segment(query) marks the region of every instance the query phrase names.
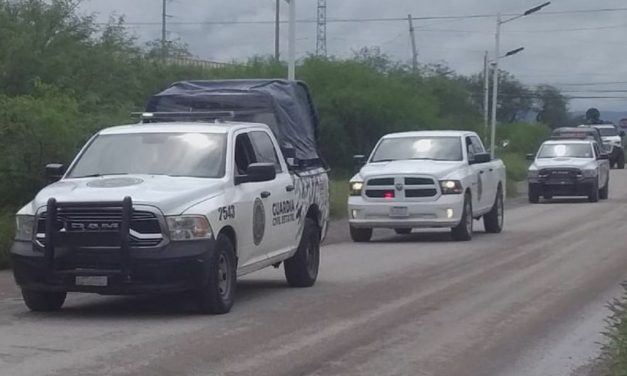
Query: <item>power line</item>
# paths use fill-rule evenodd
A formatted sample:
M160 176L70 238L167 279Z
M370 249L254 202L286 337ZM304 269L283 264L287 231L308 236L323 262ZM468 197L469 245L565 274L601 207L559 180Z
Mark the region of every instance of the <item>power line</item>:
M171 22L168 24L175 25L224 25L247 24L274 24L275 20L237 20L225 21L211 20L209 21L193 21ZM379 17L377 18L327 18L326 23L351 23L374 22L407 22L407 17ZM454 15L432 16L412 17L412 20L422 21L425 20L454 20L471 19L494 18L497 14L472 14L470 15ZM588 13L620 12L627 11L627 7L623 8L605 8L582 10L544 12L537 14L541 16L552 15L566 15ZM139 26L144 25L153 25L162 24L159 22L152 22L128 22L127 25ZM298 23L317 23L318 19L301 19L295 21ZM503 14L503 16L515 16L519 14ZM288 21L281 21L282 24Z

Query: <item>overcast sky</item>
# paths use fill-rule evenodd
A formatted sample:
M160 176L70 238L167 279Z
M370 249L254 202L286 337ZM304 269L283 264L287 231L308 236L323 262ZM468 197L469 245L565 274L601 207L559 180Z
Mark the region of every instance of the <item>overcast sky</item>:
M524 45L525 51L502 61L502 66L528 85L543 83L554 84L573 96L626 97L619 99L577 99L571 101L571 110L579 110L594 106L604 110L627 110L627 0L553 0L552 4L541 12L504 25L501 45L504 52ZM236 23L228 25L206 24L215 21L273 21L275 0L168 0L169 39L180 38L188 44L194 55L204 59L219 61L241 60L256 54L274 54L274 25ZM444 62L461 74L472 74L482 70L484 50L494 50L495 17L451 20L415 20L417 44L421 63ZM329 20L339 19L405 17L410 13L415 17L511 13L519 13L546 0L327 0ZM389 22L329 22L327 32L328 55L345 57L364 46L380 46L383 52L399 60L407 61L412 57L407 21ZM99 21L105 21L113 14L125 16L131 30L142 40L160 38L161 0L84 0L83 12L97 14ZM299 23L296 46L299 57L315 51L316 23ZM297 17L303 20L316 20L316 0L298 0ZM578 13L558 13L571 11L622 7L623 11ZM287 40L286 25L282 25L282 54L286 53ZM283 20L287 20L287 4L281 10ZM573 86L582 83L603 83L595 86ZM622 94L611 90L626 90ZM146 22L155 24L132 25Z

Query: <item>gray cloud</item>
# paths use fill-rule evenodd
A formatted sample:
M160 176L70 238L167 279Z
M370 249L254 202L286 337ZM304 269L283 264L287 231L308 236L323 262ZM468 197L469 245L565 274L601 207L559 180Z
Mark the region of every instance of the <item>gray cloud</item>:
M526 47L523 53L503 60L503 67L529 85L544 83L556 84L574 96L627 96L627 93L569 92L580 89L627 89L627 85L614 85L578 87L561 84L599 82L627 81L627 64L622 63L627 57L627 11L619 12L576 14L549 14L555 12L585 9L626 7L625 0L554 0L552 5L544 12L504 25L501 48L505 51L522 46ZM201 58L219 61L241 60L255 54L272 54L274 26L270 24L196 25L176 25L175 22L185 22L270 20L274 19L274 0L174 0L169 2L170 38L180 38L188 43L193 53ZM462 74L474 74L482 69L483 51L489 50L491 54L494 47L495 18L458 20L428 20L415 22L420 59L422 63L443 62ZM403 17L410 13L415 17L440 15L495 14L496 12L515 13L536 5L544 0L387 0L328 0L328 18L370 18ZM362 23L328 23L328 49L330 54L343 57L364 46L380 46L384 52L399 60L408 61L411 55L407 22L366 22ZM160 22L161 0L89 0L82 5L85 13L97 13L99 20L106 21L110 14L125 15L128 22ZM300 57L315 50L315 23L298 24L297 49ZM571 101L571 108L580 109L595 105L602 109L622 110L627 103L627 99L580 99ZM316 19L316 0L298 0L298 19ZM160 25L130 26L141 40L157 39L160 35ZM286 25L282 25L282 48L287 46ZM287 6L283 5L282 18L287 19Z

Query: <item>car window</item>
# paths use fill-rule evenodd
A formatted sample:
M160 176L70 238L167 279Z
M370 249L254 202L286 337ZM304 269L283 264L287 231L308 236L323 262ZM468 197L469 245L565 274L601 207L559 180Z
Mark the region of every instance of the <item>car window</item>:
M276 149L270 137L266 132L259 131L255 131L250 133L250 139L253 146L257 162L262 163L270 163L274 164L277 173L281 172L282 170L277 154Z
M239 135L236 137L234 159L235 157L235 169L236 175L245 175L247 169L250 164L256 162L255 154L248 134L244 133Z
M481 142L478 137L474 136L471 136L470 138L473 146L474 148L475 154L484 153L485 153L485 150Z

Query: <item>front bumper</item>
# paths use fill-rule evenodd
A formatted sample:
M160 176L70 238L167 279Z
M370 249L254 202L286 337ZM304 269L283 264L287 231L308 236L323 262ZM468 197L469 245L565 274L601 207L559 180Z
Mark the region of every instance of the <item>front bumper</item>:
M119 249L73 249L58 247L54 260L47 260L41 247L30 242L14 241L11 253L14 277L18 285L24 289L39 291L86 292L108 295L120 295L158 293L186 291L200 287L207 281L210 268L207 262L215 248L215 240L203 240L184 242L172 242L160 248L131 249L126 268L121 268ZM106 277L106 286L86 286L79 283L77 277Z
M529 188L530 192L540 195L561 196L587 196L593 188L597 180L596 176L591 178L569 179L557 180L534 178L529 178Z
M464 195L443 195L434 201L412 202L376 202L368 201L360 196L350 196L348 202L348 216L350 225L356 228L452 228L461 223ZM396 217L392 212L393 208L406 208L406 215Z

